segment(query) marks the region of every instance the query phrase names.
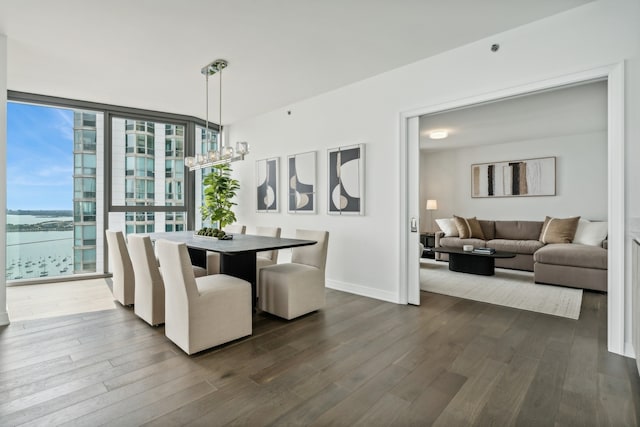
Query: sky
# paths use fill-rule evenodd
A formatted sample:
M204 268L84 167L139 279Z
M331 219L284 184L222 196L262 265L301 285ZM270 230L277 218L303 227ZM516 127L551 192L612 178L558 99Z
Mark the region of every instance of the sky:
M9 102L7 110L7 208L14 210L73 210L73 110Z

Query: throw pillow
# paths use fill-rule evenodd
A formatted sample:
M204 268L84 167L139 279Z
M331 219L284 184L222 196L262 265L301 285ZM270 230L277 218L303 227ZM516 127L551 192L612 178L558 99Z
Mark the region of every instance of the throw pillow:
M435 220L440 229L445 233L445 237L458 237L458 230L456 226L453 218L444 218L442 219L437 219Z
M479 222L476 217L470 218L466 218L459 217L454 215L454 219L458 232L460 238L476 238L484 240L485 237Z
M608 234L608 224L606 221L598 222L592 222L584 219L580 219L578 224L573 243L594 246L602 246L602 243L606 238Z
M539 239L543 244L558 243L572 243L574 238L580 217L564 218L565 219L557 218L547 217L545 219Z

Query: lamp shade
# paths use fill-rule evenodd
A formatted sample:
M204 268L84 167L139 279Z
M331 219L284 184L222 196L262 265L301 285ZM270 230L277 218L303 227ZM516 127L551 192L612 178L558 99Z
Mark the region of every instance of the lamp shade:
M438 209L437 204L437 200L429 199L426 204L426 210L436 210Z

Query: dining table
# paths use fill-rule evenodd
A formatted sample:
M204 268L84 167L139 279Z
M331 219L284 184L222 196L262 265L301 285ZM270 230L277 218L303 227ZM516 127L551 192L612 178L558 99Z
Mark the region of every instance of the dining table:
M244 234L232 234L232 239L228 240L217 239L212 237L196 235L194 231L179 231L175 232L166 232L144 233L150 237L152 241L163 239L175 242L185 243L188 249L192 264L206 268L206 252L210 251L220 253L220 273L230 275L245 280L251 284L252 292L252 303L255 310L257 300L256 295L257 272L256 267L256 257L258 252L275 250L314 245L318 241L291 238L273 237Z

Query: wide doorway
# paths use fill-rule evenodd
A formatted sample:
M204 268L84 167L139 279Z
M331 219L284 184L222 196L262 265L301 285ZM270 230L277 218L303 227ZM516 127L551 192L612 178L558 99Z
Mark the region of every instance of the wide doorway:
M419 270L419 261L410 257L420 239L420 234L426 232L428 223L435 229L434 219L453 213L440 211L457 207L446 207L438 201L438 212L426 211L426 200L437 200L436 196L425 194L430 190L426 185L421 191L420 160L419 149L420 117L426 115L436 116L473 106L495 103L500 100L511 99L537 93L569 88L598 82L607 87L606 132L606 217L594 214L594 219L608 220L608 294L608 350L620 354L625 354L624 333L625 254L624 239L624 143L623 132L624 124L622 67L617 65L534 83L459 100L437 104L402 114L401 151L401 168L406 165L407 174L406 181L401 178L401 191L406 184L407 201L401 204L401 225L405 231L401 237L402 250L401 259L406 255L407 270L402 271L401 283L408 283L407 289L400 289L399 300L413 303L419 284L419 275L413 272ZM495 202L495 199L488 199L475 204L476 209L471 214L480 218L487 213L487 202ZM464 180L463 195L470 197L471 187L470 164L475 162L469 162L466 175L459 179ZM420 229L411 233L412 218L421 219ZM530 158L530 154L524 151L513 160ZM456 196L443 195L442 200L454 200ZM504 160L510 160L510 154L506 150ZM498 204L507 203L499 200ZM416 201L410 201L414 196Z

